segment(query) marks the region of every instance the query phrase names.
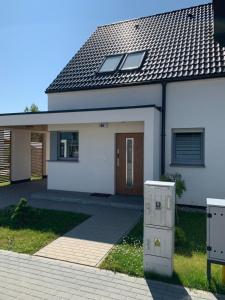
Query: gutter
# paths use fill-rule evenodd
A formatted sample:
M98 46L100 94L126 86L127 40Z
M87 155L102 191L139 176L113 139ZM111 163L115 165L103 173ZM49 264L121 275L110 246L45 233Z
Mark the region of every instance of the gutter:
M165 78L162 82L162 79L148 80L139 82L131 83L113 84L94 86L84 87L64 88L65 89L47 88L45 91L46 94L61 93L70 92L81 91L94 90L98 90L110 88L127 87L133 86L137 86L153 84L163 84L163 82L175 82L199 80L215 79L220 78L225 78L225 70L223 73L215 74L197 75L193 75L184 77L178 77L166 79Z
M162 82L162 106L161 110L162 114L161 119L161 175L165 174L165 141L166 133L165 135L166 123L166 92L167 82L163 81L165 82Z

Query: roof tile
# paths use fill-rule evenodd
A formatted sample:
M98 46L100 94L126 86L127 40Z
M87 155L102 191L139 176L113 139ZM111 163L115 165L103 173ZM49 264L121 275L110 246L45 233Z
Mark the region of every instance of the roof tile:
M138 84L155 81L160 81L168 79L184 79L191 76L199 77L219 75L225 76L225 48L220 47L214 40L214 17L212 4L206 4L194 7L137 19L98 27L97 29L46 90L47 93L92 88L100 88L130 84ZM105 56L112 54L124 53L142 50L148 50L145 60L141 69L129 71L118 71L107 74L98 74L97 72Z

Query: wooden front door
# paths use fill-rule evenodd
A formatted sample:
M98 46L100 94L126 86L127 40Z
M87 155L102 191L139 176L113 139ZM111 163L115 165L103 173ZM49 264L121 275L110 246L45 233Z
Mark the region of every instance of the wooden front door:
M143 133L121 133L116 135L116 194L137 195L143 195Z

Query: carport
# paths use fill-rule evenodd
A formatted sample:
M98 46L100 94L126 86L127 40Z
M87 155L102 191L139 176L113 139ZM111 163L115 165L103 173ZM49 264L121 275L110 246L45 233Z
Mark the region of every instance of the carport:
M27 181L31 179L44 178L47 174L46 162L47 148L47 126L38 125L36 126L1 126L0 129L0 185L4 185L8 183L16 183L23 182Z

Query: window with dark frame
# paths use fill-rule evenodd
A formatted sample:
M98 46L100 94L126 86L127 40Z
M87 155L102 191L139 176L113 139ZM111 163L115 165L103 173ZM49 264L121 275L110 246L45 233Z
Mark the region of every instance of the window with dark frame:
M120 54L110 55L106 56L103 62L98 71L98 73L101 73L114 72L118 70L125 71L131 71L137 69L142 66L143 61L146 51L135 51L135 52Z
M173 131L172 134L172 165L184 165L203 166L204 164L204 131L202 130L200 131L183 131L185 132L179 131Z
M133 70L139 68L142 64L146 51L138 51L140 52L136 52L128 53L125 58L120 68L122 70Z
M106 57L98 72L101 73L117 71L116 70L120 64L122 57L125 55L121 54L116 54L118 55L114 55L106 56Z
M59 132L58 135L58 159L61 160L71 160L78 161L79 157L79 133L77 132Z

